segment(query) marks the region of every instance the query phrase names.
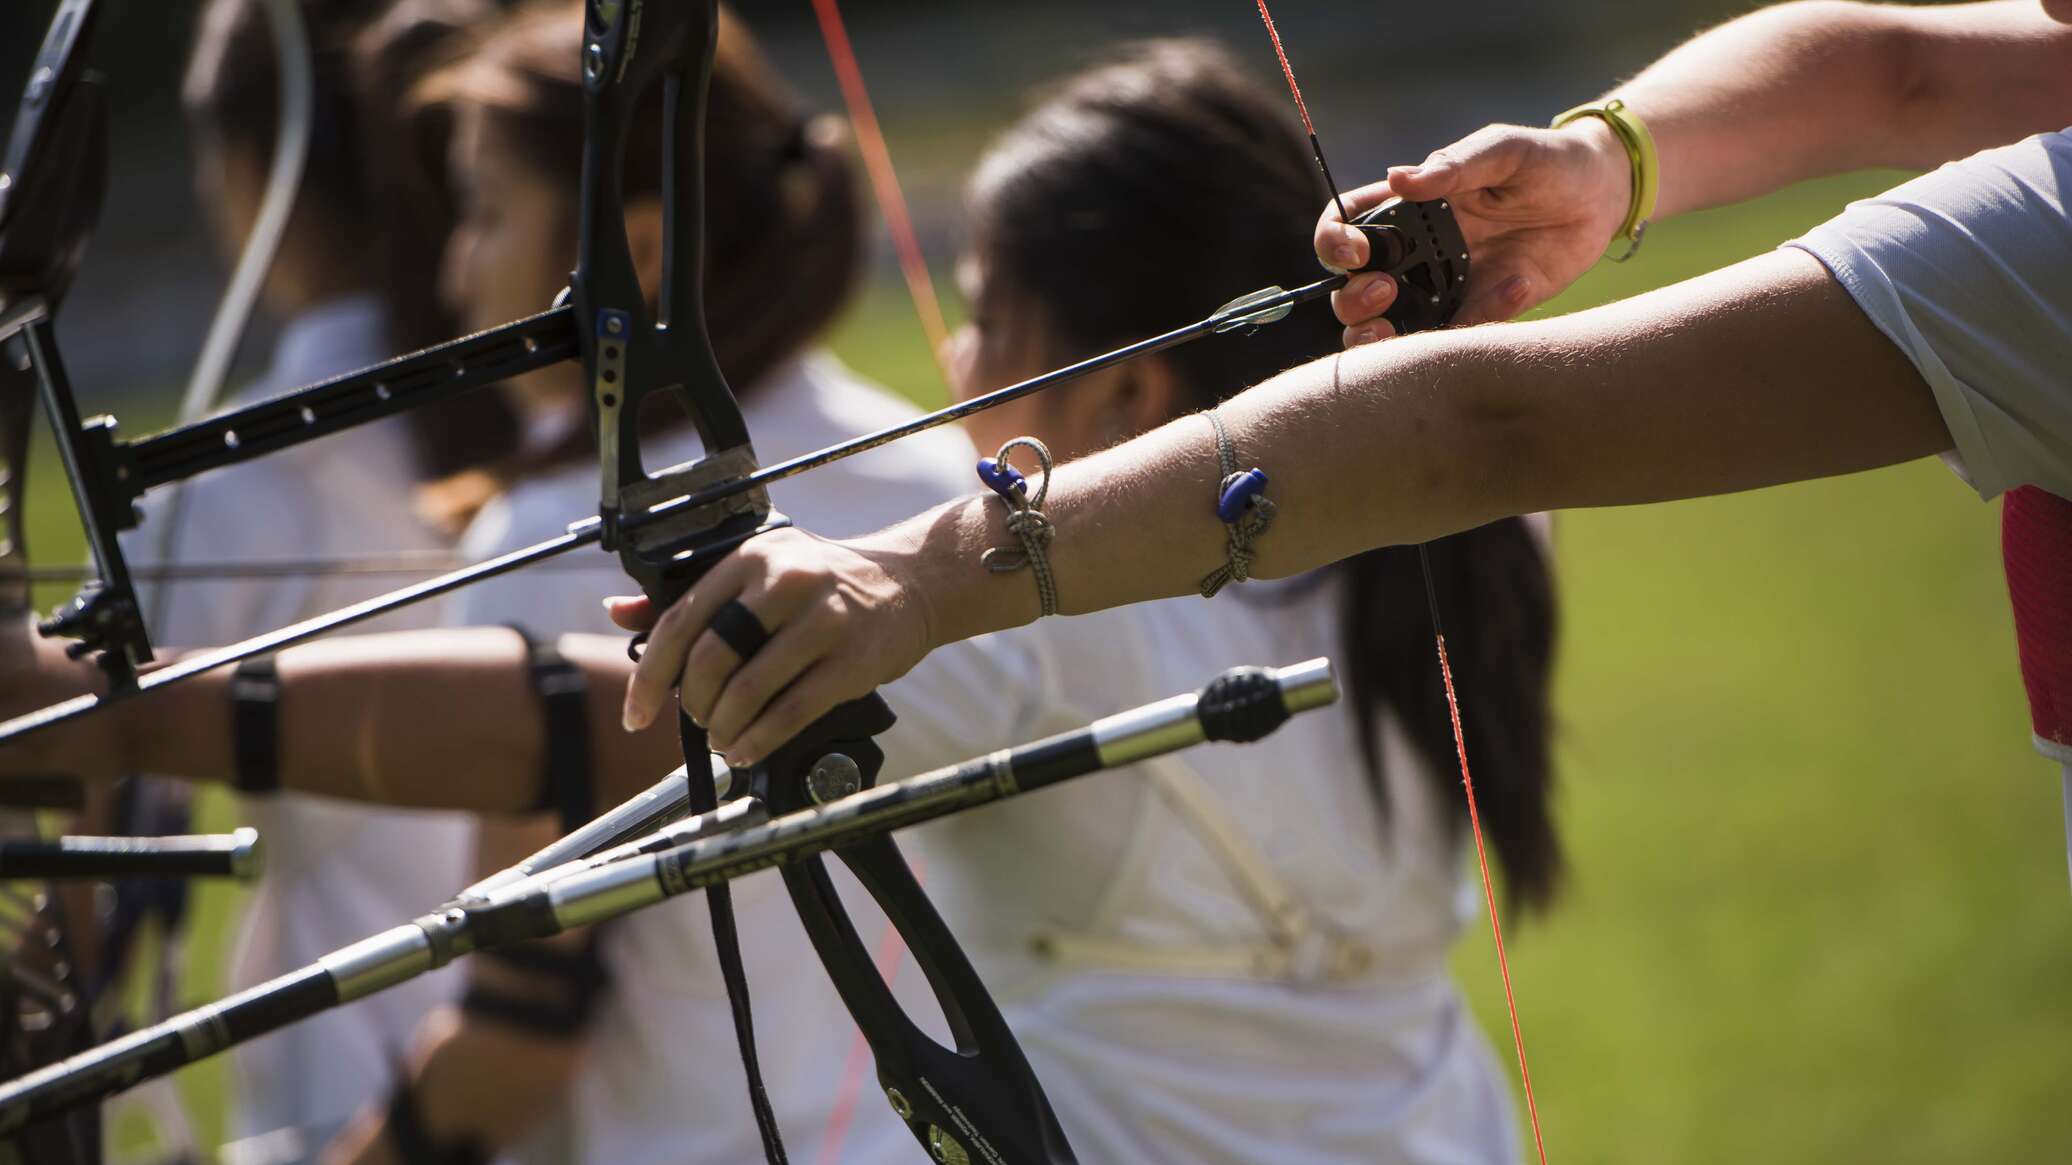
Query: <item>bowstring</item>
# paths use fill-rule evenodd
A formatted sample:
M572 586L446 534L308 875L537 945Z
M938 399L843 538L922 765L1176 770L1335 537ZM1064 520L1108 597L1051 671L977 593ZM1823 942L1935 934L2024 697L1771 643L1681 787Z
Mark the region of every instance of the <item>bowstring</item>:
M1500 920L1482 824L1466 746L1459 703L1427 544L1420 542L1417 550L1434 637L1436 657L1444 690L1477 861L1480 880L1485 899L1529 1121L1540 1165L1547 1165L1547 1157ZM1342 221L1350 222L1340 190L1331 172L1266 0L1255 0L1309 140L1313 155Z
M813 5L874 195L886 222L904 280L931 352L946 386L952 384L948 356L949 330L883 133L836 0L813 0Z

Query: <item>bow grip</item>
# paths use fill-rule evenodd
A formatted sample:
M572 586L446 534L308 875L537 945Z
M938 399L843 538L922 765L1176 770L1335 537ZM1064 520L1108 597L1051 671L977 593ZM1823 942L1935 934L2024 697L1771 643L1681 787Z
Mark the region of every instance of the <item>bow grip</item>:
M1352 219L1351 224L1365 234L1370 246L1370 261L1357 271L1381 271L1393 277L1399 286L1396 299L1383 314L1399 335L1440 327L1450 322L1462 304L1469 266L1468 248L1448 199L1419 202L1392 198Z

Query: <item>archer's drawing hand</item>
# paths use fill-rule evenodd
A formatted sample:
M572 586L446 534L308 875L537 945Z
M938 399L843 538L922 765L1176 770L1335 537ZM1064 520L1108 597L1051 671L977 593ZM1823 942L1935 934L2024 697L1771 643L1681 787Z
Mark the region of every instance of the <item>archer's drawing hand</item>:
M1459 325L1508 320L1558 294L1596 262L1625 218L1631 197L1630 161L1613 132L1599 118L1585 117L1560 130L1491 125L1431 154L1421 166L1392 167L1386 180L1344 194L1347 211L1356 216L1394 195L1417 201L1449 198L1470 249L1470 269L1465 301L1454 322ZM1379 272L1356 275L1332 297L1334 311L1346 328L1345 345L1352 347L1394 336L1393 327L1381 315L1394 300L1394 280ZM1369 261L1369 243L1359 231L1343 225L1335 204L1326 207L1313 236L1318 257L1329 266L1350 271Z
M92 663L65 658L64 643L36 635L32 619L0 617L0 716L10 717L99 689L99 675ZM106 719L85 718L43 729L0 746L0 782L11 776L71 775L91 780L112 780L123 773L122 736Z
M658 617L646 598L609 598L606 609L619 626L651 635L628 687L623 720L629 732L648 727L667 707L674 688L684 710L708 732L710 746L738 767L760 760L827 711L907 673L932 645L927 607L893 567L899 552L866 542L833 542L792 529L755 537L732 554ZM769 634L769 641L747 661L709 628L715 612L733 600L745 605Z

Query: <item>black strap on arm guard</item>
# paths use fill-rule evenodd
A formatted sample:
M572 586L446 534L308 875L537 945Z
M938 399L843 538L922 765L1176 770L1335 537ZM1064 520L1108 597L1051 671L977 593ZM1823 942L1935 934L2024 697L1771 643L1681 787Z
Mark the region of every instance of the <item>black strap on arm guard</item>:
M527 651L528 667L534 691L540 699L546 735L542 790L534 809L557 814L563 834L573 832L595 817L590 742L587 717L587 682L581 670L561 654L553 641L537 641L525 627L514 623L505 626L519 636Z

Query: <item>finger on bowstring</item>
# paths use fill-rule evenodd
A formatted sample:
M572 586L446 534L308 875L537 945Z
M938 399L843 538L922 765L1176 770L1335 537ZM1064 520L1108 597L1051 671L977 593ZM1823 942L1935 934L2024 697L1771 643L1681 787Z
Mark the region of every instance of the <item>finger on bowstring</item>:
M1397 281L1385 272L1368 272L1352 276L1344 287L1332 293L1331 302L1334 313L1341 323L1350 326L1360 325L1382 314L1393 303L1398 291Z
M724 752L730 764L740 767L758 763L844 701L858 698L869 690L846 681L841 670L832 660L823 658L808 668L766 705L735 741Z
M643 730L670 703L690 647L706 630L714 613L727 602L737 598L748 577L738 555L721 563L694 587L654 619L648 631L648 639L628 683L623 719L627 731Z
M657 616L652 602L644 596L609 596L602 601L608 617L617 626L624 630L638 632L650 630Z
M1512 320L1539 302L1534 296L1534 283L1524 272L1491 272L1492 279L1480 289L1471 292L1453 318L1454 327Z
M1343 271L1354 271L1368 262L1371 253L1368 241L1362 232L1345 224L1339 213L1339 199L1331 199L1322 211L1313 236L1313 245L1320 261L1332 268ZM1382 181L1341 194L1346 213L1356 216L1386 200L1393 194L1387 182Z
M715 699L705 707L710 741L715 751L728 752L743 730L758 719L772 700L818 663L830 643L838 640L821 621L807 613L771 631L770 639L754 657L731 672L715 690Z

